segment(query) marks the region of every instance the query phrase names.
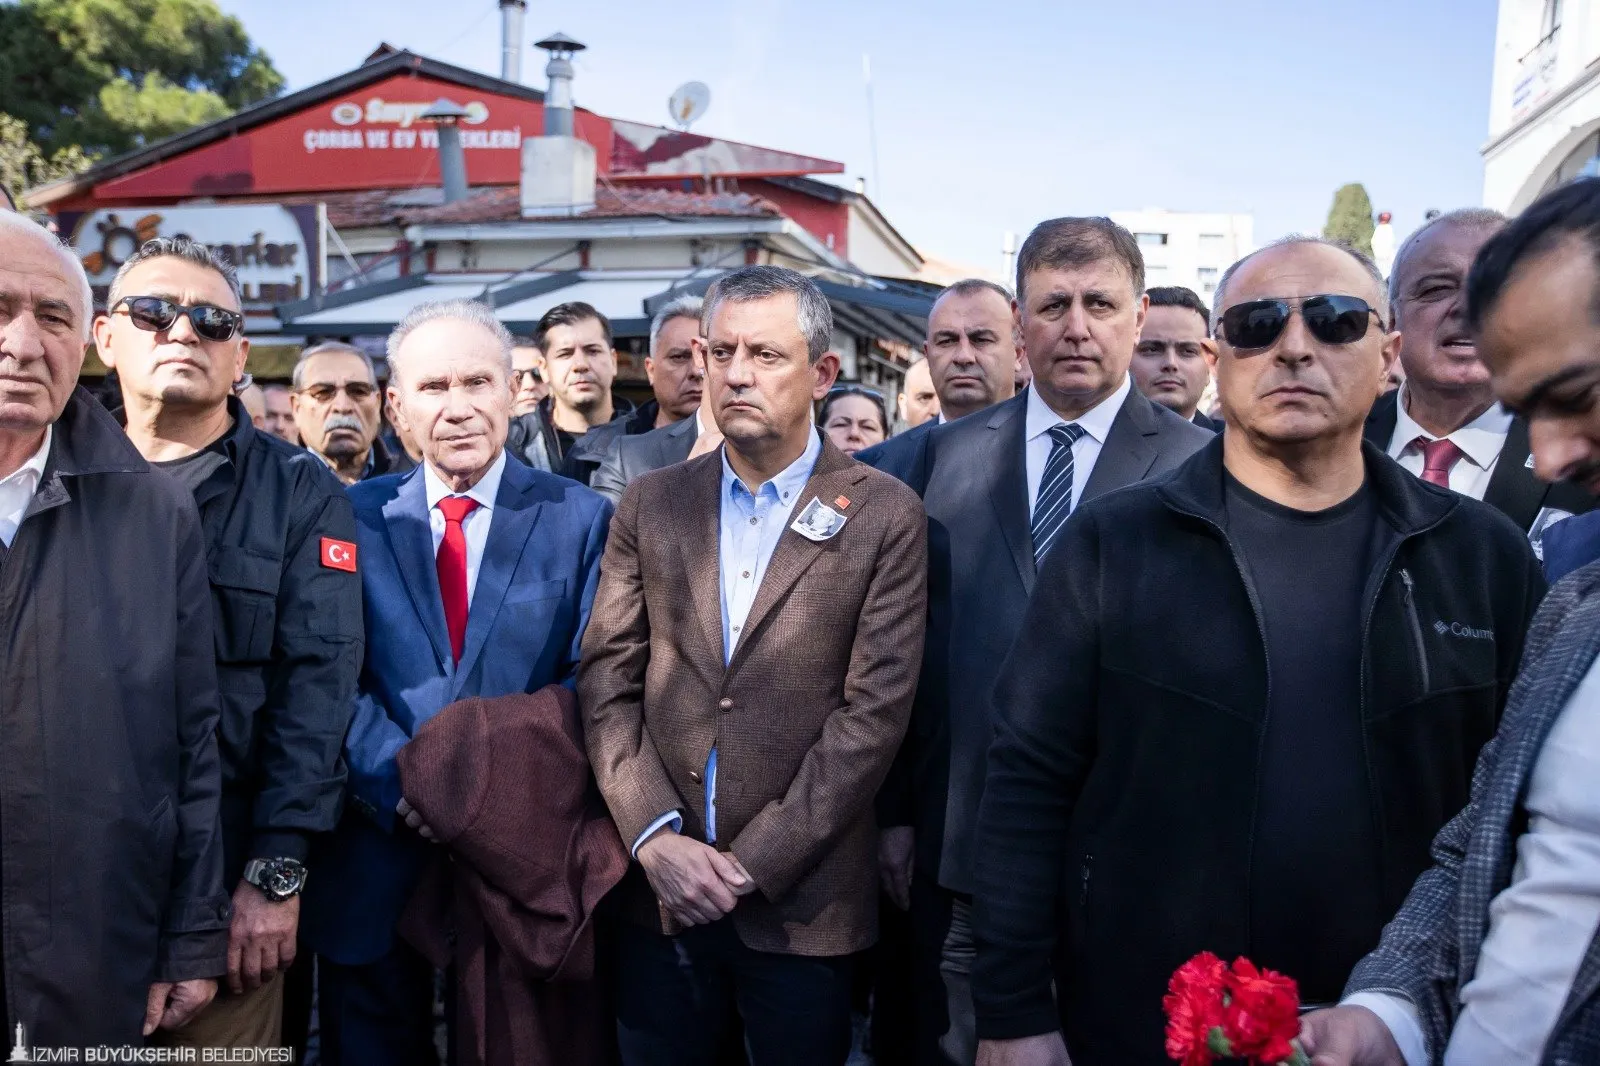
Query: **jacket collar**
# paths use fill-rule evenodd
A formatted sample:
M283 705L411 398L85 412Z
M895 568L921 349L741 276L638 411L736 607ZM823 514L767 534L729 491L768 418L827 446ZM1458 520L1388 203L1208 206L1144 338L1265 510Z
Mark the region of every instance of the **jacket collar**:
M149 471L150 467L131 442L111 414L82 387L77 386L55 424L48 474L65 477L113 473L133 473Z
M1438 524L1459 505L1460 497L1449 491L1428 484L1408 473L1368 439L1361 444L1368 482L1380 512L1402 536L1414 535ZM1158 491L1166 504L1174 510L1205 519L1219 526L1225 525L1223 449L1225 434L1209 443L1159 487Z

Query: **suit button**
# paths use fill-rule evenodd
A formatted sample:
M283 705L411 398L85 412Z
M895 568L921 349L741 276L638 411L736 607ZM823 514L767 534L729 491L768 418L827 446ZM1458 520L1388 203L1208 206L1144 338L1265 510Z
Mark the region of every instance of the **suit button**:
M691 782L699 784L701 781L701 776L698 772L690 771L688 775Z
M731 711L734 705L733 700L730 698L725 697L720 700L719 705L720 709L724 711Z

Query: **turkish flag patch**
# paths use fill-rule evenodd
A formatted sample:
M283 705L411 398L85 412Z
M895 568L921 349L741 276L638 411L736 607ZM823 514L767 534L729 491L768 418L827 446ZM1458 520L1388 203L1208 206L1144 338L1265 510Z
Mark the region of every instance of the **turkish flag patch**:
M357 548L354 543L322 536L321 541L321 563L324 567L353 573L357 572Z

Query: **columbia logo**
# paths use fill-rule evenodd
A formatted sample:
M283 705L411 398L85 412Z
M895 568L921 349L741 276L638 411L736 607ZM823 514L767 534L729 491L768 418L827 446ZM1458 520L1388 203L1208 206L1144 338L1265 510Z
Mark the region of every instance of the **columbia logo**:
M1448 623L1442 620L1438 620L1432 625L1435 632L1441 636L1448 635L1463 639L1493 641L1495 637L1494 629L1488 628L1476 628L1457 622Z

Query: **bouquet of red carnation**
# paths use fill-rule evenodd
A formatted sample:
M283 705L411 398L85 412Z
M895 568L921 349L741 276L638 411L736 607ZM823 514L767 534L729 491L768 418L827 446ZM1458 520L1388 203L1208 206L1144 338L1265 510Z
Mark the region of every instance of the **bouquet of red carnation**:
M1173 973L1163 1005L1167 1017L1166 1050L1170 1058L1187 1066L1209 1066L1218 1059L1246 1059L1254 1066L1309 1066L1309 1060L1296 1039L1300 1030L1298 989L1293 979L1269 970L1261 970L1242 956L1229 967L1208 951L1193 958Z

